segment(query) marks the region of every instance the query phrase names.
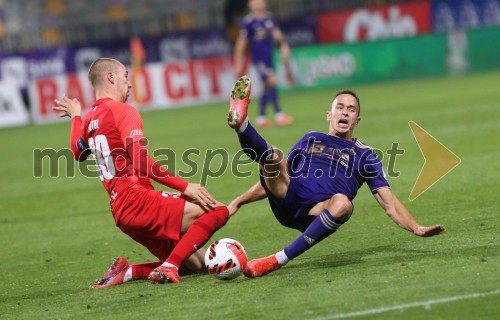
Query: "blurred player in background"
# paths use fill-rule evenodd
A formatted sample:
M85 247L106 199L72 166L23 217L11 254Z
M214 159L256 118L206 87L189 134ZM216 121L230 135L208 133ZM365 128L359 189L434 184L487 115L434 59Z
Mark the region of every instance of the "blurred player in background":
M294 120L282 111L279 101L277 89L277 78L273 64L273 49L276 41L278 43L285 68L287 76L289 82L294 82L289 62L290 58L290 48L285 39L276 19L271 14L266 11L266 0L249 0L249 5L250 13L244 18L241 26L240 33L235 45L234 59L235 72L238 78L244 74L244 59L246 45L250 44L252 62L255 66L264 84L264 88L260 103L259 113L256 123L258 127L269 127L273 123L266 118L266 106L270 103L274 106L276 124L283 126L291 124Z
M276 270L335 232L339 228L351 217L354 207L352 202L361 186L366 182L376 200L392 220L401 227L420 237L432 236L446 232L442 224L426 227L418 224L410 213L391 191L380 162L371 149L353 136L353 131L360 121L360 106L359 99L355 93L347 90L337 93L326 116L329 126L328 133L314 132L307 133L295 145L287 158L275 147L267 143L249 123L247 115L251 87L249 78L245 76L236 82L232 92L228 120L229 126L236 130L242 148L250 158L260 164L260 181L249 190L234 200L229 206L230 214L234 214L241 205L267 198L275 216L282 225L301 231L302 235L279 252L267 257L250 261L244 272L247 277L259 277Z
M125 258L114 258L111 266L102 279L96 281L92 288L101 288L119 284L132 280L149 279L154 283L179 282L179 269L183 266L192 271L199 272L204 271L204 251L202 247L217 230L226 224L228 217L228 209L221 203L216 201L202 185L189 183L169 172L148 155L141 117L136 109L126 103L131 87L127 70L121 62L107 58L101 58L94 61L89 70L89 79L95 91L96 101L82 121L80 104L78 100L65 97L60 101L56 100L54 110L58 111L60 116L69 116L72 120L70 144L76 160L83 161L92 153L96 162L100 178L109 195L111 209L116 225L134 240L149 249L160 261L151 263L130 265ZM181 192L177 193L162 192L154 190L150 179Z

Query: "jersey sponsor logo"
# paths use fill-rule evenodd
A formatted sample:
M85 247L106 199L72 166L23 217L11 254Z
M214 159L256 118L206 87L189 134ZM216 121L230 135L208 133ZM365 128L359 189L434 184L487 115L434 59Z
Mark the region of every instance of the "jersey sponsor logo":
M89 133L99 128L99 120L94 120L90 121L90 122L88 126L88 133Z
M129 135L130 137L137 136L137 135L141 136L143 135L143 131L139 129L135 129L137 130L132 130Z
M349 153L354 154L350 148L346 149L338 149L326 146L326 145L315 143L322 141L316 140L314 144L310 145L308 149L308 153L313 155L324 156L333 162L334 161L342 165L347 168L349 168L350 161L350 157Z
M257 26L254 31L254 36L255 40L260 41L266 38L268 34L266 29L259 26Z

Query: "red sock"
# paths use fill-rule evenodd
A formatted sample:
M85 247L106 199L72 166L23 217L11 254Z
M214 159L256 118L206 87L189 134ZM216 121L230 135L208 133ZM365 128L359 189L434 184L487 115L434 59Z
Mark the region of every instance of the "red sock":
M229 213L227 207L223 206L219 206L210 211L206 212L191 225L181 239L167 259L165 261L178 267L192 254L203 246L218 229L225 225L229 217Z
M138 280L147 279L149 275L154 269L162 264L161 260L156 262L147 263L141 264L135 264L131 265L132 269L132 280Z

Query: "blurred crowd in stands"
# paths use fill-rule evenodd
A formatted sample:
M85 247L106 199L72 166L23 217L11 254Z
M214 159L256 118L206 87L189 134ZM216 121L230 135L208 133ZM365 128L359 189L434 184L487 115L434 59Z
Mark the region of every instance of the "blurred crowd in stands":
M247 11L247 0L111 0L107 1L97 0L76 1L72 0L0 0L0 53L21 52L64 44L79 44L135 36L152 36L177 33L184 31L227 27L228 35L232 40L236 36L240 21ZM268 0L268 8L279 20L287 19L306 14L388 4L410 2L410 0L356 0L344 1L322 0Z

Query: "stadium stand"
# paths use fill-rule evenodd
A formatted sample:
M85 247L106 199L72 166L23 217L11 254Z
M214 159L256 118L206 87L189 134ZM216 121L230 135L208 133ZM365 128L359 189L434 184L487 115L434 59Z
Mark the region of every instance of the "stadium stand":
M227 1L237 0L145 0L141 1L123 0L104 1L98 0L75 1L65 0L18 0L14 1L0 0L0 52L6 53L53 46L62 43L70 44L103 41L114 38L126 38L132 35L158 35L179 32L194 29L216 28L225 27L224 7ZM382 4L407 2L411 0L363 0L341 1L319 0L268 0L269 9L280 19L286 19L294 16L331 10L340 10L354 7L384 5Z

